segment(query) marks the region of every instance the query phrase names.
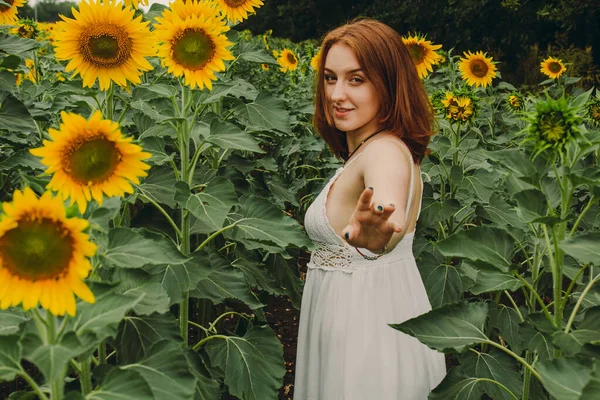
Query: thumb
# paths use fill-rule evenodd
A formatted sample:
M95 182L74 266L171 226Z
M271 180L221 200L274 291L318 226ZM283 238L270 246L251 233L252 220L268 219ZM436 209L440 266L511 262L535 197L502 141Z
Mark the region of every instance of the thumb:
M348 225L341 231L343 232L343 236L346 241L349 241L354 239L356 233L352 225Z

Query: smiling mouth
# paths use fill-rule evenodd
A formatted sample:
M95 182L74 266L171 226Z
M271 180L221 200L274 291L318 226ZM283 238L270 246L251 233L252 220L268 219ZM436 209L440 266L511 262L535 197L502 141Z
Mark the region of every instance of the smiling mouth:
M347 112L353 110L351 109L338 107L334 107L334 110L340 113L342 113Z

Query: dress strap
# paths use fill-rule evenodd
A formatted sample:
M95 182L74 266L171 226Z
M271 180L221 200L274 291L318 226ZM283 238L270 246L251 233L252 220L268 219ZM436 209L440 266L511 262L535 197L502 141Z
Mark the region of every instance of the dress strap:
M412 154L404 143L400 143L395 140L392 141L403 149L408 155L410 159L410 169L411 167L410 177L409 192L405 214L405 218L408 218L408 213L409 213L413 195L414 177L414 163L413 159Z

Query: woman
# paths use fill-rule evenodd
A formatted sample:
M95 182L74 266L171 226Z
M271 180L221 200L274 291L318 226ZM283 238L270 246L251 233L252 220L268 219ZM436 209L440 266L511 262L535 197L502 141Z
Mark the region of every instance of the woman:
M311 255L302 299L294 391L296 400L425 400L428 394L443 378L446 372L443 354L433 351L415 339L388 326L428 312L431 308L412 253L414 230L420 210L422 191L419 165L424 156L431 134L432 113L430 104L410 55L397 32L386 25L373 20L363 19L339 27L327 34L322 45L316 92L315 127L336 155L346 160L308 209L305 219L306 231L318 247Z

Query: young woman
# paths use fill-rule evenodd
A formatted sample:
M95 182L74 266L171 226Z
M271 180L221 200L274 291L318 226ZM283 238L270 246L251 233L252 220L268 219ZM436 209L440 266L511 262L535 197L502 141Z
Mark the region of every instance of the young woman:
M339 27L327 34L322 44L317 86L314 125L336 155L345 159L345 165L338 170L308 210L305 219L306 230L317 246L309 261L301 308L294 394L295 400L423 400L446 374L444 355L430 349L416 339L387 326L391 323L399 323L427 312L431 309L412 251L415 226L420 212L422 184L419 166L431 137L432 109L410 55L399 34L388 26L374 20L361 19Z

